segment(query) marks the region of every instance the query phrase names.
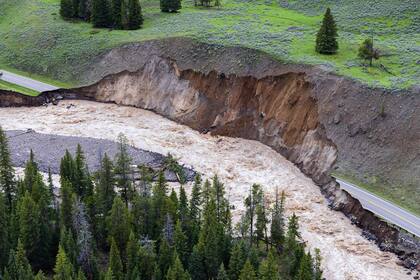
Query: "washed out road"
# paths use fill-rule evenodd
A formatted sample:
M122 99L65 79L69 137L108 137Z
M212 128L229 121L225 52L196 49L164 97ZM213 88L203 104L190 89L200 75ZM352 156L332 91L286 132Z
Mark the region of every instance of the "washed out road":
M371 193L360 188L355 185L337 178L336 177L336 181L340 184L340 187L350 193L354 197L359 200L364 208L371 211L378 216L394 224L419 237L420 237L420 218L397 206Z
M0 80L1 80L14 84L27 88L40 92L49 91L58 89L58 87L53 86L33 79L23 76L19 75L3 70L0 69L0 73L2 73L2 75L0 75Z

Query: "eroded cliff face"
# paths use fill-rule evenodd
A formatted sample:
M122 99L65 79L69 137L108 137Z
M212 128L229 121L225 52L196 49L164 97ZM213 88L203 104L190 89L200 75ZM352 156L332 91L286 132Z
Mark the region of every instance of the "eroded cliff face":
M203 132L210 131L215 134L257 140L275 149L300 166L303 171L313 177L317 183L327 183L326 173L335 161L336 151L333 143L326 138L324 128L320 125L316 100L311 95L311 84L306 81L304 73L290 73L258 79L251 76L238 76L212 72L205 74L190 70L180 71L175 63L154 56L139 72L123 72L117 75L111 75L92 86L76 90L84 96L95 100L133 106L151 110Z
M185 124L204 133L210 132L213 134L257 140L271 147L293 162L319 185L333 208L342 211L348 216L370 236L376 240L382 249L396 252L401 256L406 266L415 267L418 262L418 247L411 244L418 242L382 221L361 206L358 201L339 188L329 173L337 158L337 145L327 136L332 132L325 129L325 125L333 125L328 117L334 104L328 101L330 97L315 94L317 85L303 72L289 72L261 78L250 76L239 76L212 71L207 74L191 70L180 70L173 61L154 56L139 70L134 72L126 71L106 77L94 85L73 90L79 97L104 102L112 102L151 110L178 122Z

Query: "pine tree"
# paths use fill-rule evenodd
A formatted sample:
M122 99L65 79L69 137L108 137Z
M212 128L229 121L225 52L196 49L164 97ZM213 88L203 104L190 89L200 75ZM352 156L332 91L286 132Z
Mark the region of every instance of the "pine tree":
M136 234L136 236L151 236L153 232L153 222L151 218L151 213L152 209L150 197L141 196L139 195L135 195L132 206L131 215L133 219L132 224L133 222L134 231Z
M246 247L243 241L242 240L236 243L235 243L232 249L231 255L229 263L229 276L230 280L237 280L239 277L241 271L247 259L247 256Z
M284 241L284 211L285 195L283 191L279 202L279 199L277 191L276 192L276 199L274 208L272 213L271 234L271 242L279 252L282 248Z
M96 238L100 246L104 247L106 240L105 242L107 236L106 219L112 207L114 199L116 195L114 188L115 180L113 169L113 165L106 152L102 160L100 169L97 174L96 195L96 200L97 224L97 229Z
M166 206L167 194L166 196L167 190L167 184L163 172L159 172L158 179L156 183L155 183L153 187L152 208L152 212L151 219L154 223L153 230L152 239L156 239L160 236L166 216Z
M119 196L116 196L112 207L110 215L108 218L108 224L109 240L114 239L119 249L120 255L125 251L125 247L127 243L129 237L130 231L130 220L129 213L127 208ZM112 273L116 274L117 272L114 268Z
M109 270L111 270L115 280L123 280L123 267L118 246L114 238L111 238L111 246L109 258Z
M88 187L90 183L85 161L85 156L80 144L77 145L76 153L74 161L74 180L72 183L74 190L74 191L77 195L83 199L84 198L88 195Z
M178 220L175 227L174 238L174 245L177 252L184 267L188 265L189 253L188 242L187 237L182 228L181 225L180 221Z
M159 269L157 265L156 258L155 249L151 241L144 240L144 245L140 247L140 249L138 253L139 262L138 266L141 279L154 279L155 273L155 271Z
M8 264L6 271L5 276L7 275L8 279L15 280L33 280L33 274L23 246L22 242L19 239L16 251L11 251L9 255L9 259Z
M173 258L173 249L165 238L162 238L159 248L159 258L158 263L160 271L164 276L166 271L167 272L169 268L172 264Z
M325 13L321 27L317 34L316 41L316 52L323 54L334 54L337 52L338 48L337 35L338 37L336 24L331 12L330 8L327 8L326 13Z
M4 271L3 270L7 263L9 250L10 250L8 239L9 239L9 219L10 219L8 210L6 204L5 199L2 192L0 192L0 271Z
M34 279L35 280L47 280L47 278L44 273L40 270L36 275Z
M72 17L76 18L78 17L79 1L81 0L72 0L73 12L73 13Z
M60 245L66 253L66 255L69 261L72 265L74 268L77 264L77 255L78 255L76 242L75 241L71 230L67 230L64 226L61 228L60 237L60 241L59 243Z
M36 204L30 195L28 191L27 191L24 196L19 203L18 208L19 213L19 237L25 250L27 255L31 262L35 260L36 251L39 247L40 237L40 213L38 208Z
M65 179L63 179L61 184L60 193L61 191L60 219L60 223L61 227L66 227L67 229L71 229L72 227L72 202L73 196L71 187L71 183Z
M134 30L139 29L143 23L143 19L142 12L139 0L129 0L129 2L128 7L129 5L128 24L127 29Z
M229 278L224 266L223 262L220 266L216 280L229 280Z
M166 277L167 280L190 280L190 276L187 271L185 271L183 266L178 256L178 255L175 254L175 258L173 263L168 270Z
M185 188L181 185L179 192L178 212L178 216L182 227L183 232L188 232L190 228L190 219L189 212L188 199L185 190Z
M108 4L108 0L93 0L92 9L92 18L93 26L96 27L100 28L105 27L110 27L112 24L112 19L109 6Z
M56 280L72 280L76 277L73 266L67 257L66 253L63 248L60 245L59 248L58 254L56 260L56 264L54 270L55 275L53 279Z
M0 125L0 191L4 191L6 202L6 207L10 213L12 210L14 200L17 193L16 184L14 178L14 171L11 163L10 154L8 147L8 143L6 135Z
M191 275L192 280L196 280L207 279L207 275L205 267L203 251L201 247L202 247L200 244L200 248L197 244L193 249L192 253L189 259L189 271Z
M131 168L130 167L131 163L131 159L128 153L128 140L122 133L118 137L118 143L119 151L116 157L115 172L118 176L117 177L117 186L120 190L121 196L127 206L128 206L128 202L132 197L132 189L131 182L129 177ZM121 21L121 19L114 19L114 24L117 24L115 20ZM114 2L118 2L121 0L114 0ZM118 23L119 25L122 23Z
M300 262L298 273L296 278L294 279L299 280L313 280L312 260L311 256L308 252L308 254L304 254Z
M205 207L203 219L203 224L200 233L198 247L201 250L204 257L206 268L208 278L215 278L217 274L221 262L222 262L224 255L224 234L222 225L217 221L217 212L216 203L213 197Z
M246 213L247 217L246 221L250 222L249 223L249 230L250 246L254 245L253 244L254 238L254 227L256 211L257 206L261 204L262 202L262 193L261 186L257 184L254 184L251 188L249 196L245 199Z
M121 23L122 15L121 16L122 8L122 2L125 0L111 0L111 10L112 26L117 29L120 29L122 26L122 21ZM121 134L120 134L119 137L123 135Z
M72 156L68 150L67 151L66 149L65 154L61 160L60 165L60 182L62 185L64 180L69 182L72 185L75 179L75 164L74 160Z
M201 219L201 208L202 204L201 189L201 178L198 173L195 178L194 184L192 189L190 201L189 206L190 207L189 211L190 229L187 233L190 242L189 245L191 249L197 243L200 229Z
M265 242L266 246L266 251L268 251L268 241L267 226L269 222L267 216L265 203L264 196L262 196L261 199L260 203L256 206L256 237L259 242L261 240Z
M239 276L239 280L257 280L255 273L254 268L249 260L247 260L244 265L241 271Z
M120 0L121 4L120 8L120 12L119 19L120 23L118 28L123 29L128 29L129 23L129 10L128 1L130 0Z
M278 264L278 260L276 258L274 251L270 251L266 259L265 259L260 263L258 276L259 275L259 280L280 280L280 273Z
M139 273L138 268L139 260L140 262L139 255L141 249L138 241L135 237L133 232L131 231L130 233L128 242L126 248L126 273L127 277L132 278L132 276L134 276L136 270L138 275Z
M77 275L77 280L87 280L87 279L84 274L82 270L80 268ZM91 279L93 279L92 277Z
M63 18L68 19L73 17L74 16L73 1L74 0L61 0L60 3L60 14Z
M314 271L314 279L317 280L322 280L323 278L322 276L323 272L321 268L321 263L322 259L320 253L320 251L317 247L315 250L315 254Z
M78 16L82 19L86 21L88 21L90 18L90 12L91 14L90 8L90 4L89 6L90 1L88 0L80 0L79 3L78 12Z

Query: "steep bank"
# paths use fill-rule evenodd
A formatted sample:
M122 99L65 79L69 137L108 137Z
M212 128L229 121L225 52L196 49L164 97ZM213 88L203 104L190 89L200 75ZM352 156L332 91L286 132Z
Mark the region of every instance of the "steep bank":
M398 260L394 254L380 251L376 245L361 236L362 230L354 226L341 212L331 211L328 207L328 202L321 193L319 188L293 164L271 148L256 141L204 134L183 125L178 124L152 112L132 107L75 100L61 102L56 106L38 107L4 108L0 110L0 122L4 129L25 129L30 128L41 133L71 136L82 136L114 140L120 132L124 133L132 144L138 148L164 154L170 153L179 158L180 162L190 164L197 171L210 176L217 173L226 186L226 193L233 206L232 213L234 221L238 221L238 215L244 212L243 201L253 183L259 183L264 187L268 200L272 203L276 189L286 192L286 212L288 216L294 211L299 217L299 223L303 239L311 250L320 247L323 259L324 276L330 280L412 280L416 273L407 276L408 270L396 264Z
M381 248L401 254L406 266L411 267L418 265L419 244L408 235L401 233L362 208L359 202L340 189L329 175L332 168L364 174L386 175L397 180L408 179L417 182L420 172L419 157L416 147L420 146L419 115L416 111L420 106L419 98L411 94L392 94L368 89L341 78L327 75L318 78L303 71L289 71L276 75L259 78L252 76L240 76L213 71L205 73L189 69L183 70L173 61L153 56L137 72L124 71L118 74L110 75L93 85L75 90L81 97L99 101L134 106L151 110L203 132L210 131L214 134L257 140L275 149L297 165L321 187L334 209L341 210L357 224L375 237ZM414 184L414 196L419 195Z

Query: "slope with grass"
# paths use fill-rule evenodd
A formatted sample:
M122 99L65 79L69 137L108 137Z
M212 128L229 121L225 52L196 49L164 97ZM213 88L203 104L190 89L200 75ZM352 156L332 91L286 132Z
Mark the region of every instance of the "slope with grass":
M59 0L18 0L13 3L6 0L0 0L0 50L0 67L6 66L35 73L77 85L80 79L99 54L125 43L172 37L187 37L208 43L232 46L242 46L263 51L282 61L309 64L321 64L322 68L360 80L370 85L391 88L408 88L418 84L420 77L419 65L420 61L420 17L418 13L419 4L417 0L394 1L357 0L337 3L331 0L317 1L255 1L225 0L221 9L194 8L192 1L184 1L182 12L175 14L160 13L158 0L141 0L145 21L142 30L130 31L95 29L87 22L66 22L58 16ZM340 50L336 56L327 56L316 54L314 50L314 39L326 6L331 6L339 27L339 37ZM364 67L357 57L358 44L369 35L374 33L376 45L387 55L378 62L388 67L390 74L378 67Z

